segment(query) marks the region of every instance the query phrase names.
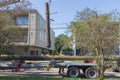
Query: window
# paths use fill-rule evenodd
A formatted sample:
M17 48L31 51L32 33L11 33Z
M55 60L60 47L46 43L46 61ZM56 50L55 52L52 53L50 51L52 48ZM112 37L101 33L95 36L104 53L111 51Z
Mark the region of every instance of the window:
M35 55L35 53L32 49L30 52L30 55Z
M40 27L44 28L45 26L45 22L41 17L40 19Z
M45 39L45 34L42 32L40 32L39 35L39 40L44 41Z
M38 55L38 51L36 51L36 55Z
M30 55L38 55L38 51L31 50L30 53Z
M39 40L41 40L41 31L39 34Z
M27 26L28 24L28 16L18 16L16 20L17 20L18 27L19 26Z

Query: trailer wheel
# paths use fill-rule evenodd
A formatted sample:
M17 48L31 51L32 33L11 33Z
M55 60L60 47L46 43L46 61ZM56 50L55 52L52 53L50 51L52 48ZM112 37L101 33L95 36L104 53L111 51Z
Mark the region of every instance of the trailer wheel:
M120 64L118 67L118 71L120 72Z
M79 69L75 67L72 67L68 69L67 73L68 77L76 78L80 76L80 70Z
M85 75L85 70L87 69L82 69L82 71Z
M86 69L85 74L86 78L94 78L98 77L99 74L97 70L93 67L90 67Z

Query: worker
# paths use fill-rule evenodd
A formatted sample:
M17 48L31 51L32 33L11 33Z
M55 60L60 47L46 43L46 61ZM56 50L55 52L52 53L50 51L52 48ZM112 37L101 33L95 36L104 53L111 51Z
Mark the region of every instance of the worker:
M20 72L21 66L21 60L17 60L17 72Z

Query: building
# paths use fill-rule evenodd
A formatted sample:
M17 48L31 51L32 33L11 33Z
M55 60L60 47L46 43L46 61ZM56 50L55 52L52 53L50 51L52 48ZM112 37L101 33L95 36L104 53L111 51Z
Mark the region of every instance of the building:
M46 47L45 40L46 42L46 33L45 26L46 28L45 21L41 15L39 14L37 10L32 10L28 11L28 12L17 15L16 19L15 19L17 23L17 26L15 27L20 27L21 33L22 31L22 36L18 36L17 38L13 39L13 43L15 44L13 52L16 54L21 55L41 55L42 53L41 49L45 48L46 49L54 50L54 36L55 34L51 28L50 31L50 36L51 42L51 46L50 48Z

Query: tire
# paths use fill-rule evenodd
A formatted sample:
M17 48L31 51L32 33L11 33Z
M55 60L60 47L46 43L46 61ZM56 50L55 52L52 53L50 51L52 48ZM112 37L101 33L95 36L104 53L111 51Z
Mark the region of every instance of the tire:
M82 69L82 71L85 75L85 70L87 69Z
M120 64L118 67L118 72L120 72Z
M114 67L112 67L112 71L115 72L120 72L118 71L119 67L118 69Z
M80 76L80 72L79 68L73 67L72 67L68 69L67 73L68 77L76 78Z
M99 74L98 69L97 71L94 67L90 67L86 69L85 73L85 77L88 78L94 78L98 77Z

